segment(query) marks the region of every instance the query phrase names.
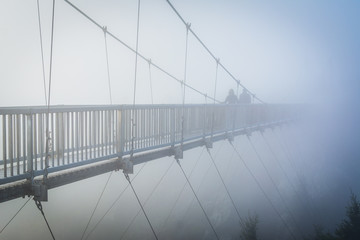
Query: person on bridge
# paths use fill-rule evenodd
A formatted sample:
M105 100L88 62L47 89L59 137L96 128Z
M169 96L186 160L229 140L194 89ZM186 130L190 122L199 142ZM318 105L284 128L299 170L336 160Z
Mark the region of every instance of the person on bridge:
M226 98L224 103L231 104L237 104L238 102L237 96L234 94L234 90L232 89L230 89L229 92L228 96Z
M243 90L239 97L239 103L242 104L250 104L251 102L251 97L247 90L244 87Z

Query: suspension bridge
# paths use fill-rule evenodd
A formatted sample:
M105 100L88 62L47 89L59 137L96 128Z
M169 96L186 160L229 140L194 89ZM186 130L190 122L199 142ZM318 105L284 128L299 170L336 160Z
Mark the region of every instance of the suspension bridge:
M267 128L273 128L292 121L298 117L301 110L300 106L283 104L266 104L239 81L230 72L210 50L182 17L172 4L168 1L169 6L184 24L186 28L186 36L191 33L195 37L214 60L216 67L224 69L234 81L236 87L245 89L255 101L250 104L224 104L216 98L217 76L214 86L214 95L212 96L192 86L186 80L187 37L185 55L185 71L183 80L178 78L138 52L138 38L135 50L68 0L64 0L67 4L101 30L105 37L106 55L108 56L106 38L111 37L136 55L135 66L134 97L132 105L109 105L55 106L50 104L52 55L50 61L49 88L46 99L46 106L0 107L0 202L27 196L32 196L46 219L40 202L48 201L48 190L108 172L122 170L136 196L136 192L131 183L129 175L133 173L134 166L168 156L173 156L179 164L184 151L200 147L212 148L213 143L227 139L232 144L234 138L240 135L251 136L252 132L258 131L262 132ZM138 58L144 60L171 79L177 82L182 90L182 104L136 104L136 75ZM194 91L213 103L197 104L185 104L186 91ZM269 202L281 219L292 238L296 239L295 235L264 191L262 187L250 170L248 169ZM191 187L217 239L222 237L217 235L216 227L212 225L193 188ZM137 199L157 240L157 235L138 197ZM108 57L107 59L109 87L111 90ZM232 202L238 216L242 220L233 200ZM54 18L55 0L54 3L52 28L54 28ZM223 180L222 181L230 198L231 196ZM138 19L140 15L140 0L138 6ZM191 184L183 171L189 185ZM53 32L50 40L53 41Z

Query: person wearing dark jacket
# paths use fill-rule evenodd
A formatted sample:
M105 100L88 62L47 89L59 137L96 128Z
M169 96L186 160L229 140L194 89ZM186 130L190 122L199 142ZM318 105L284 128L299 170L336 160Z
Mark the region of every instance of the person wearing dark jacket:
M237 104L238 102L237 96L234 94L234 90L232 89L230 89L229 92L228 96L226 98L224 103L231 104Z
M251 102L251 97L250 95L244 87L243 90L239 97L239 103L242 104L250 104Z

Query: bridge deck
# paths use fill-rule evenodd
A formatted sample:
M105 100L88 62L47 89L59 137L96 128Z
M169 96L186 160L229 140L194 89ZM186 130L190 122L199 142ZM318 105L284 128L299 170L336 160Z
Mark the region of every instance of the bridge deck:
M46 144L47 140L46 127L47 120L49 121L48 162L48 172L52 173L89 165L96 163L104 163L104 167L100 164L96 165L98 170L91 174L87 172L87 176L103 173L103 169L111 171L106 167L110 159L125 158L131 155L135 154L131 161L135 164L151 159L152 155L157 157L172 155L174 147L183 143L182 150L186 150L186 146L200 146L205 144L204 139L214 141L227 138L229 134L240 134L247 130L256 130L260 126L271 126L294 116L294 109L287 105L265 105L261 104L241 105L209 105L138 105L134 107L129 105L93 106L59 106L51 107L48 116L46 107L30 107L0 108L0 152L0 187L21 180L30 180L37 176L43 175L46 163ZM120 167L110 164L112 170ZM139 153L146 153L145 157L139 157L144 155Z

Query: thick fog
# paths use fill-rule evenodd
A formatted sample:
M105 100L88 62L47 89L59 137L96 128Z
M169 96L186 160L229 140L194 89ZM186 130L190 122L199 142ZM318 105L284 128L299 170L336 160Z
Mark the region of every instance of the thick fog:
M344 217L351 190L360 198L360 143L359 136L360 44L359 15L360 5L359 1L248 1L216 0L206 1L172 0L174 6L208 47L232 73L242 83L266 103L303 104L305 110L298 121L263 132L255 132L250 137L238 136L233 143L242 160L227 141L216 142L210 151L241 217L258 215L258 239L291 239L282 217L298 240L312 234L314 225L321 225L331 232ZM64 1L56 0L55 13L51 105L110 104L110 99L103 32ZM36 106L45 104L45 98L36 1L2 0L0 6L0 106ZM159 239L215 239L214 234L179 167L171 156L135 166L131 180ZM140 5L139 52L179 79L184 78L186 28L165 0L143 0ZM150 228L130 188L122 172L114 172L85 235L86 237L100 218L105 216L87 239L154 239ZM211 221L221 239L240 239L239 219L206 149L197 148L186 152L180 162ZM80 239L110 173L49 190L49 202L43 203L44 211L57 239ZM131 47L135 48L137 16L137 1L93 1L77 0L74 4ZM131 104L133 99L135 54L107 35L111 89L113 104ZM153 99L154 104L182 104L181 85L144 61L138 59L136 103L151 104L150 71L152 83ZM187 73L187 83L210 96L214 94L216 63L193 36L189 34ZM0 235L0 239L51 239L42 215L31 200ZM40 6L45 65L46 87L48 87L52 1L39 1ZM0 203L0 230L26 201L28 197ZM223 101L229 89L237 89L236 83L219 67L216 98ZM187 89L185 103L206 103L204 96ZM108 213L104 215L121 193L123 194Z

